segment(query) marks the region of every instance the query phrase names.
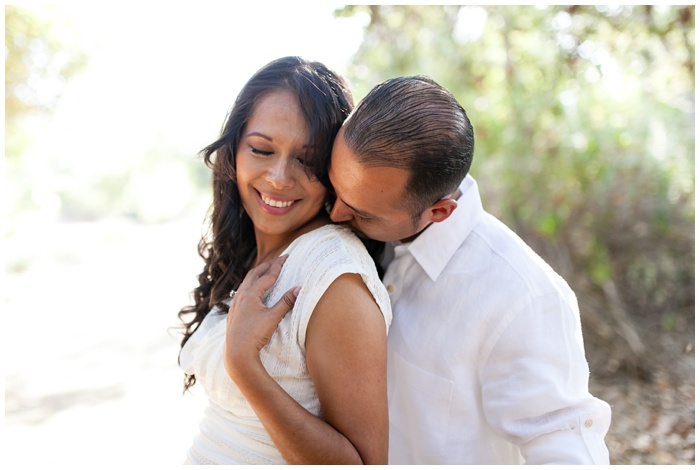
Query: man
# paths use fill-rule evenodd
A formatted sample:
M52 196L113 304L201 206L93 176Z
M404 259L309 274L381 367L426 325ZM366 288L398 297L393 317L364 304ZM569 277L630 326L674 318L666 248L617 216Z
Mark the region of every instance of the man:
M388 242L383 282L390 294L394 318L388 336L388 380L390 425L389 464L609 464L604 438L610 423L610 407L587 391L589 372L584 352L577 301L567 283L507 227L483 210L475 179L467 175L474 151L473 129L463 108L448 91L426 77L401 77L379 84L364 98L340 130L333 149L330 176L337 198L330 214L335 222L345 223L360 235Z

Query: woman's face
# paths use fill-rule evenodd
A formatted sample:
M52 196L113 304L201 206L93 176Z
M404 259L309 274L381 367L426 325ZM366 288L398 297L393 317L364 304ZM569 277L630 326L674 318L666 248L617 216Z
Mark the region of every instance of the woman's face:
M319 213L327 194L326 189L319 181L310 179L305 172L305 157L309 134L308 127L295 97L290 91L281 90L269 93L260 100L244 130L236 153L237 183L244 208L253 222L257 235L285 236L294 234Z

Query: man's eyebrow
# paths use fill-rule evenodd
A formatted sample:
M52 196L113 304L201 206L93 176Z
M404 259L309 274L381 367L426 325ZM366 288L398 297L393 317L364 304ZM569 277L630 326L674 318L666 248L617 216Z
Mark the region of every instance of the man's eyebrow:
M341 202L351 209L356 213L362 217L368 218L372 218L375 216L373 215L368 213L357 209L346 202L340 198L337 198L341 200Z

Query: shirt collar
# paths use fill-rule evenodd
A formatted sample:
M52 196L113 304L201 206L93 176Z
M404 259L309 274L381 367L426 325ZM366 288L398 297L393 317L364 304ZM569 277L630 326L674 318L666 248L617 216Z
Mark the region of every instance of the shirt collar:
M449 218L439 223L433 223L428 227L414 240L406 245L408 250L430 278L435 281L445 268L463 242L481 219L483 212L483 208L476 181L471 175L467 175L460 185L461 195L457 201L458 205Z

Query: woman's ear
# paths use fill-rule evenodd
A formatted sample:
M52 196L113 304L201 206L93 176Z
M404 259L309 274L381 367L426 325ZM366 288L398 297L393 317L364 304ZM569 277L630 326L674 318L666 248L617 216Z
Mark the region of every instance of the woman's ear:
M458 203L455 199L449 198L445 198L440 200L431 206L428 210L430 213L430 221L438 223L443 221L449 217L453 212L456 208Z

